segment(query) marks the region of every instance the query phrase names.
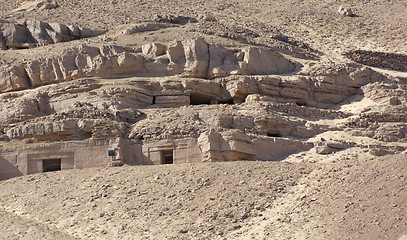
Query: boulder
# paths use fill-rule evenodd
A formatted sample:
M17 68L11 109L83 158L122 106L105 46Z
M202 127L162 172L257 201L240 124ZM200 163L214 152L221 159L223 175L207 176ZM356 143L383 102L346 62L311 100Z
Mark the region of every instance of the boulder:
M0 32L2 32L7 48L25 48L33 45L34 43L34 39L32 39L27 31L27 29L25 25L21 24L15 24L7 22L3 23L0 23Z
M198 139L198 145L202 153L202 161L227 161L250 160L254 160L255 156L255 151L254 146L250 137L240 131L236 130L231 130L224 132L220 133L216 132L206 132L201 134Z
M55 1L47 0L36 0L34 1L25 1L21 3L20 7L17 8L12 11L13 12L20 12L25 11L29 12L37 10L52 9L57 8L58 6L58 5Z
M166 46L163 45L159 43L150 43L142 46L142 53L147 56L150 57L154 57L164 55L166 52Z
M18 24L5 21L0 22L0 47L4 50L8 48L31 48L40 45L44 45L69 41L77 39L96 36L102 33L101 31L95 31L85 28L80 28L72 25L68 27L65 25L58 23L48 23L36 20L29 20L22 24Z
M18 90L24 89L30 87L30 84L26 73L24 67L20 66L12 66L10 67L0 67L0 92L2 92Z
M232 51L223 47L209 44L209 55L210 57L209 62L208 77L209 79L223 77L227 76L234 72L236 74L240 72L239 64L236 57Z
M208 70L209 64L209 52L208 45L203 38L199 38L193 39L183 41L184 54L185 58L185 63L184 70L182 75L185 77L189 77L206 78Z
M295 70L296 66L292 62L285 58L280 54L269 49L249 46L243 49L244 57L242 67L247 74L256 75L281 74L291 72Z
M185 55L183 45L181 41L173 41L175 42L171 42L168 46L168 50L167 54L170 61L168 68L170 72L175 73L182 73L185 62Z
M43 45L55 43L48 33L54 31L48 23L43 22L35 20L28 20L30 21L26 21L26 27L29 32L33 38L33 44L39 45Z
M369 152L371 155L378 156L383 156L391 154L393 154L393 152L391 151L380 148L372 148L374 149L370 149Z
M333 149L330 147L326 145L321 145L323 146L316 146L315 149L316 153L326 155L324 154L329 154L333 152Z
M70 26L67 26L69 33L70 37L71 35L72 40L80 39L81 37L81 29L79 27L72 25L68 25Z
M401 101L396 97L391 97L389 100L389 104L393 106L398 105L402 104L401 103Z
M54 43L57 43L70 41L75 39L75 37L70 35L73 34L67 26L59 23L49 23L49 25L52 29L52 31L48 31L49 36L51 37Z

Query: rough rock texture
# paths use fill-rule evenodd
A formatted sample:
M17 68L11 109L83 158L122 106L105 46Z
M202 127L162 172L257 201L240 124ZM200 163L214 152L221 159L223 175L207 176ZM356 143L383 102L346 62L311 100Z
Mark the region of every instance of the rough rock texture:
M98 32L93 32L89 29L76 27L72 25L68 26L58 23L48 23L35 20L29 20L22 23L13 23L1 20L0 23L0 48L3 50L10 48L30 48L50 44L70 41L82 38L92 37L98 35Z
M403 174L407 150L407 77L405 70L406 3L402 1L348 1L338 15L338 1L212 1L132 1L120 0L80 1L66 0L10 1L0 0L0 93L0 236L9 239L65 239L340 239L396 239L406 234L405 178ZM122 166L120 168L83 168ZM133 166L155 164L164 166Z
M203 38L194 39L169 43L167 52L166 46L158 43L153 43L142 46L142 54L131 52L120 46L108 45L97 47L82 45L78 47L68 48L55 56L43 58L34 57L22 64L3 65L0 69L1 78L0 87L1 92L16 90L32 87L89 76L109 77L119 75L163 74L168 75L179 74L183 77L210 78L227 76L233 74L266 74L290 72L294 70L294 64L277 53L268 50L251 47L247 49L242 49L242 54L246 56L241 62L228 49L207 44ZM265 70L257 72L255 63L265 58L267 61ZM215 73L208 76L208 71ZM167 53L167 57L162 55Z
M393 53L379 52L370 51L362 50L357 50L355 51L351 51L346 53L347 57L359 63L374 67L393 69L392 70L407 72L407 55Z

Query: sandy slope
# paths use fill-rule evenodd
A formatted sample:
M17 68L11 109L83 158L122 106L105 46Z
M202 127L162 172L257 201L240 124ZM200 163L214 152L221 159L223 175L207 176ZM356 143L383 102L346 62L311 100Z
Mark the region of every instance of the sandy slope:
M407 162L405 156L394 156L390 158L368 158L362 153L349 152L334 163L314 163L243 162L229 163L188 164L166 166L151 166L74 170L33 175L0 182L0 194L2 222L1 226L6 234L0 239L33 239L40 235L42 239L72 239L76 237L82 239L275 239L396 239L407 232L407 202L407 181L405 173Z
M168 166L148 166L79 170L66 171L29 176L2 182L0 198L3 204L2 211L21 217L25 221L30 221L82 239L140 239L144 238L161 239L211 239L239 228L251 217L257 216L270 206L275 199L284 195L288 188L296 185L298 180L311 171L312 167L304 164L245 162L235 163L187 164ZM41 228L37 231L48 232Z

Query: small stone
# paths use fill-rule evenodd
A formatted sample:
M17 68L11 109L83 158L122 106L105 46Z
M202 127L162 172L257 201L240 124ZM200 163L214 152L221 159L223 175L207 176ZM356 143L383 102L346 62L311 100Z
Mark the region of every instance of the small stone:
M376 148L377 149L370 149L369 152L371 155L378 156L384 156L390 154L391 154L393 153L389 151L384 149L380 149Z
M285 42L288 42L289 38L284 34L277 30L278 31L275 31L270 34L270 38Z
M338 13L341 15L350 17L354 16L353 12L352 12L351 8L346 8L341 5L338 10Z
M188 229L182 229L178 232L183 233L188 233Z
M200 16L199 14L198 20L202 21L213 22L217 22L217 19L211 14L201 14Z
M393 106L398 105L402 104L401 103L400 100L396 97L391 97L389 100L389 104Z
M333 149L325 144L322 146L316 146L315 149L316 153L321 154L329 154L333 152Z

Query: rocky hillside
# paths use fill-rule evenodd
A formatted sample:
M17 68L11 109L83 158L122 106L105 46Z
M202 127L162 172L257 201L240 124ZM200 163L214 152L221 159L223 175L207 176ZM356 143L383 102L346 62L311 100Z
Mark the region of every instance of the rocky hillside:
M277 1L258 1L254 4L239 0L227 1L131 1L127 0L101 1L56 0L14 1L0 0L0 165L0 222L4 239L77 239L337 239L397 239L407 232L405 168L407 157L407 46L405 41L407 4L403 1ZM62 171L11 178L17 176L47 171L51 169ZM46 160L57 160L57 167L46 167ZM159 166L133 166L160 163L184 163ZM81 168L121 165L117 168L82 169Z

